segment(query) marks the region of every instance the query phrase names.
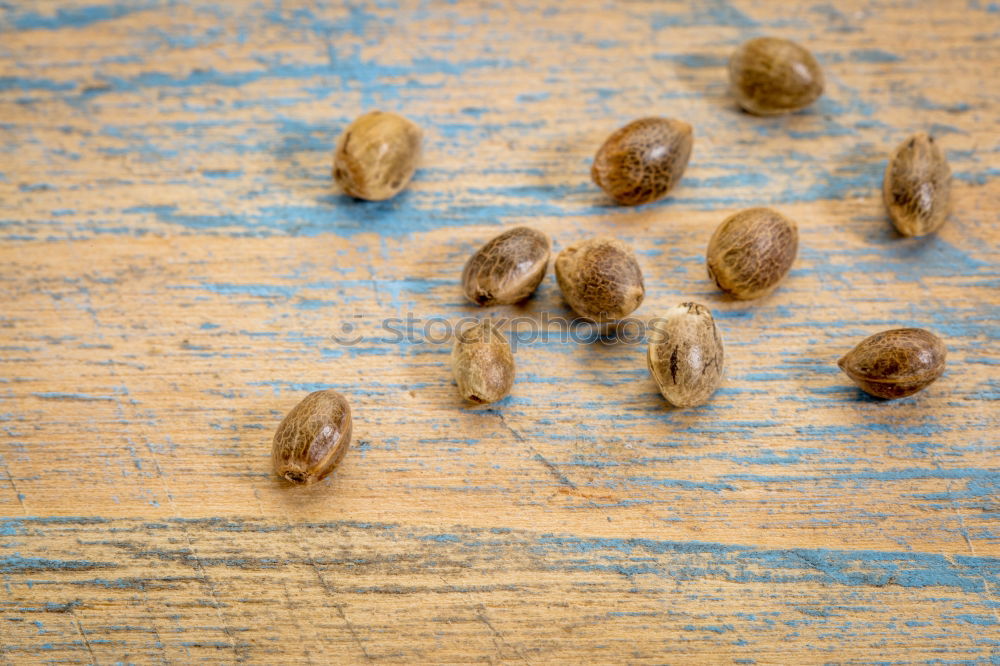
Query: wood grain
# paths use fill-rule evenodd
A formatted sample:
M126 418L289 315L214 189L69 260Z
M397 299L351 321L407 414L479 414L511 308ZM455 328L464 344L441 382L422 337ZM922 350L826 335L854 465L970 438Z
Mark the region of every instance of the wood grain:
M1000 10L988 2L805 3L793 8L763 1L458 3L381 0L369 4L89 2L0 3L0 661L14 663L594 662L599 663L988 663L1000 660L1000 386L997 349L1000 297L997 155L1000 150ZM615 235L636 248L648 289L635 326L688 299L711 307L726 345L727 377L710 404L687 410L669 410L645 367L645 345L560 335L558 319L571 317L550 274L525 305L476 309L461 294L461 268L477 246L516 223L550 234L555 252L587 236ZM593 154L611 130L647 114L684 118L696 129L686 177L664 202L639 208L616 208L588 178ZM705 275L704 252L713 229L730 213L757 204L773 207L799 223L800 256L778 290L757 302L728 301ZM372 107L403 113L426 131L423 164L406 193L386 203L358 203L336 192L329 174L334 140L350 120ZM811 109L781 119L740 113L727 90L725 60L740 41L768 33L808 45L824 68L828 90ZM330 387L353 404L355 442L335 476L312 488L289 488L270 474L270 439L282 415L310 391ZM880 200L881 177L892 147L919 129L935 134L954 171L954 213L936 236L905 240L893 231ZM920 394L888 404L865 396L837 369L836 360L868 334L899 326L925 327L943 337L949 353L946 374ZM462 405L451 380L448 333L463 317L509 317L519 374L511 397L487 408Z

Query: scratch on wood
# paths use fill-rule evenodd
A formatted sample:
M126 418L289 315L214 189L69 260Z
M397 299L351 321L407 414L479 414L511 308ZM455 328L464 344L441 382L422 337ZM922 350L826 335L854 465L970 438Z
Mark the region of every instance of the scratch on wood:
M22 513L26 516L30 514L24 502L24 498L17 486L12 473L2 455L0 455L0 464L2 464L4 472L21 509Z
M359 648L367 661L374 661L365 646L353 625L348 618L342 604L336 601L336 597L329 588L316 563L311 555L307 555L310 563L323 590L330 598L340 617L344 622L353 640Z
M522 443L526 443L535 460L539 462L563 485L575 491L577 487L573 482L555 467L552 463L536 450L532 443L527 441L519 432L509 425L502 410L498 409L491 409L486 410L497 415L502 426L515 437L516 440Z
M89 641L86 636L79 619L72 610L70 612L73 618L74 624L77 632L86 647L90 657L91 663L95 666L99 663Z
M182 530L187 542L192 557L198 569L200 576L200 581L207 587L212 599L212 605L215 609L216 615L224 632L229 640L234 657L237 663L244 661L244 658L237 645L237 639L224 615L221 602L214 583L208 575L194 547L194 543L185 525Z
M503 659L503 651L500 647L505 647L516 654L520 660L527 663L531 663L523 654L520 650L511 645L507 640L503 633L496 628L489 619L486 613L486 609L484 604L481 603L476 606L477 618L486 625L491 633L497 649L498 654L501 660ZM495 642L499 639L499 643Z

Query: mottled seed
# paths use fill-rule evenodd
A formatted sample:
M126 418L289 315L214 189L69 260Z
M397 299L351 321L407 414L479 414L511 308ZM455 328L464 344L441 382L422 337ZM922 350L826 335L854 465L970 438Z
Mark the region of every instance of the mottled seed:
M710 240L707 251L707 264L709 276L718 287L735 298L743 300L758 298L773 289L789 271L797 252L798 236L796 223L769 208L751 208L739 212L725 219L715 231Z
M683 303L667 311L663 320L655 325L647 356L648 367L664 398L675 407L691 407L705 403L721 384L724 367L724 352L723 343L709 309L697 303Z
M468 299L479 305L513 304L524 300L534 292L546 273L550 256L551 246L549 239L545 234L526 227L516 227L505 232L489 241L468 260L463 271L462 282L464 292Z
M824 86L824 76L818 63L809 51L796 43L781 38L763 37L744 42L732 55L729 62L729 72L731 87L740 106L749 113L762 116L783 114L801 109L812 103L822 94Z
M321 390L309 394L284 417L274 435L272 446L272 463L276 475L294 483L311 484L324 478L336 468L348 449L352 432L352 420L350 408L344 396L333 390Z
M892 155L885 172L883 184L883 198L892 222L899 233L905 236L920 236L934 232L943 225L949 214L951 203L951 171L945 156L933 137L923 132L918 132L898 146Z
M945 369L946 349L943 343L937 336L923 329L913 328L902 328L884 331L868 337L838 361L838 366L864 391L879 398L892 399L908 396L920 391L941 376Z
M419 127L404 117L392 113L372 111L361 116L348 126L338 140L334 157L333 176L347 194L357 198L375 201L388 199L400 192L409 182L416 168L420 153L422 133Z
M642 273L632 249L621 241L611 238L596 238L579 242L563 250L555 260L555 273L565 301L581 316L602 323L609 323L625 317L640 305L645 295L645 291Z
M453 374L460 394L467 401L479 404L493 403L507 396L512 388L515 375L515 366L513 354L508 340L492 320L486 319L458 333L451 357Z
M612 133L597 152L591 169L592 180L620 205L637 205L655 201L665 196L681 178L688 163L693 143L692 126L685 122L668 118L650 117L634 121Z

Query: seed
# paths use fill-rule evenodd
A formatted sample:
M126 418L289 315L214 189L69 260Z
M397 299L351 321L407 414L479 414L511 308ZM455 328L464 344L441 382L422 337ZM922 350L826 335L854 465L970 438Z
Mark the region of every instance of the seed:
M421 128L402 116L376 110L364 114L350 124L338 140L334 157L333 176L347 194L357 198L374 201L383 200L393 197L407 185L413 175L419 158L422 135Z
M592 180L619 204L632 206L655 201L665 196L681 178L688 163L693 143L692 128L688 123L670 118L648 117L631 122L610 135L596 154L591 171Z
M576 243L560 252L555 262L555 273L565 301L581 316L602 323L613 322L626 316L637 308L643 300L645 291L642 273L632 249L621 241L611 238L595 238Z
M927 330L915 328L901 328L884 331L868 337L838 361L838 366L864 391L879 398L892 399L908 396L921 390L941 376L945 369L946 349L942 341Z
M691 407L705 403L721 384L724 366L724 350L722 341L709 309L698 303L683 303L668 310L663 320L656 327L648 350L647 361L650 372L665 399L676 407Z
M893 153L885 172L883 184L883 198L893 224L900 234L907 236L920 236L934 232L943 225L950 211L951 171L945 156L932 137L924 132L918 132L902 143Z
M742 44L732 55L729 62L730 83L738 103L747 112L760 116L779 115L804 108L816 100L823 92L824 78L821 68L810 52L802 46L788 40L770 37L763 37L750 40Z
M736 299L745 300L757 298L765 294L775 287L788 272L796 256L798 241L797 227L795 222L768 208L751 208L739 212L725 219L715 231L710 240L707 251L707 264L709 276L718 287Z
M547 270L551 247L549 239L545 234L526 227L516 227L501 234L485 244L471 257L465 266L462 277L463 290L468 299L479 305L513 304L522 301L532 294L543 278Z
M451 356L453 373L461 395L465 400L479 404L493 403L508 395L512 387L515 375L515 363L509 342L492 320L486 319L459 332Z
M333 390L321 390L309 394L284 417L274 435L272 447L272 464L277 475L293 483L311 484L324 478L336 468L348 449L352 432L352 420L350 408L344 396Z

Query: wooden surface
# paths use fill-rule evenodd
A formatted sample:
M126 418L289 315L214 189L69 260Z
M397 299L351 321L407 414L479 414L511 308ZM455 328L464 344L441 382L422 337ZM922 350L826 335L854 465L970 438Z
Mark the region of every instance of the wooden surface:
M994 1L780 3L744 1L595 3L261 2L174 3L0 2L0 661L14 663L548 662L657 663L997 663L1000 659L1000 567L998 150L1000 146L1000 9ZM708 406L668 410L647 373L642 345L536 340L517 344L518 377L512 397L487 408L460 405L446 364L451 346L418 339L392 342L385 318L449 321L486 313L462 301L461 266L476 246L517 222L551 233L557 250L588 235L614 234L635 246L645 274L648 295L636 316L645 320L686 299L712 307L727 347L727 380ZM665 202L635 209L613 207L589 181L589 161L606 135L629 120L651 113L679 117L695 124L694 156L680 188ZM713 228L729 213L753 205L771 205L800 223L800 257L779 291L755 303L726 302L705 277L704 250ZM373 107L405 113L427 132L423 167L405 195L379 205L351 201L333 190L329 164L336 134L356 115ZM766 120L739 113L727 92L725 57L744 39L766 33L808 44L826 70L827 94L807 112ZM269 472L270 437L282 415L312 389L338 388L354 406L355 442L335 476L311 489L285 488ZM879 190L888 152L917 129L931 131L945 148L955 176L955 213L936 237L902 240L886 221ZM858 392L834 363L864 336L894 326L928 327L946 340L950 360L945 377L917 396L885 404ZM568 316L551 274L526 306L490 309L496 315Z

